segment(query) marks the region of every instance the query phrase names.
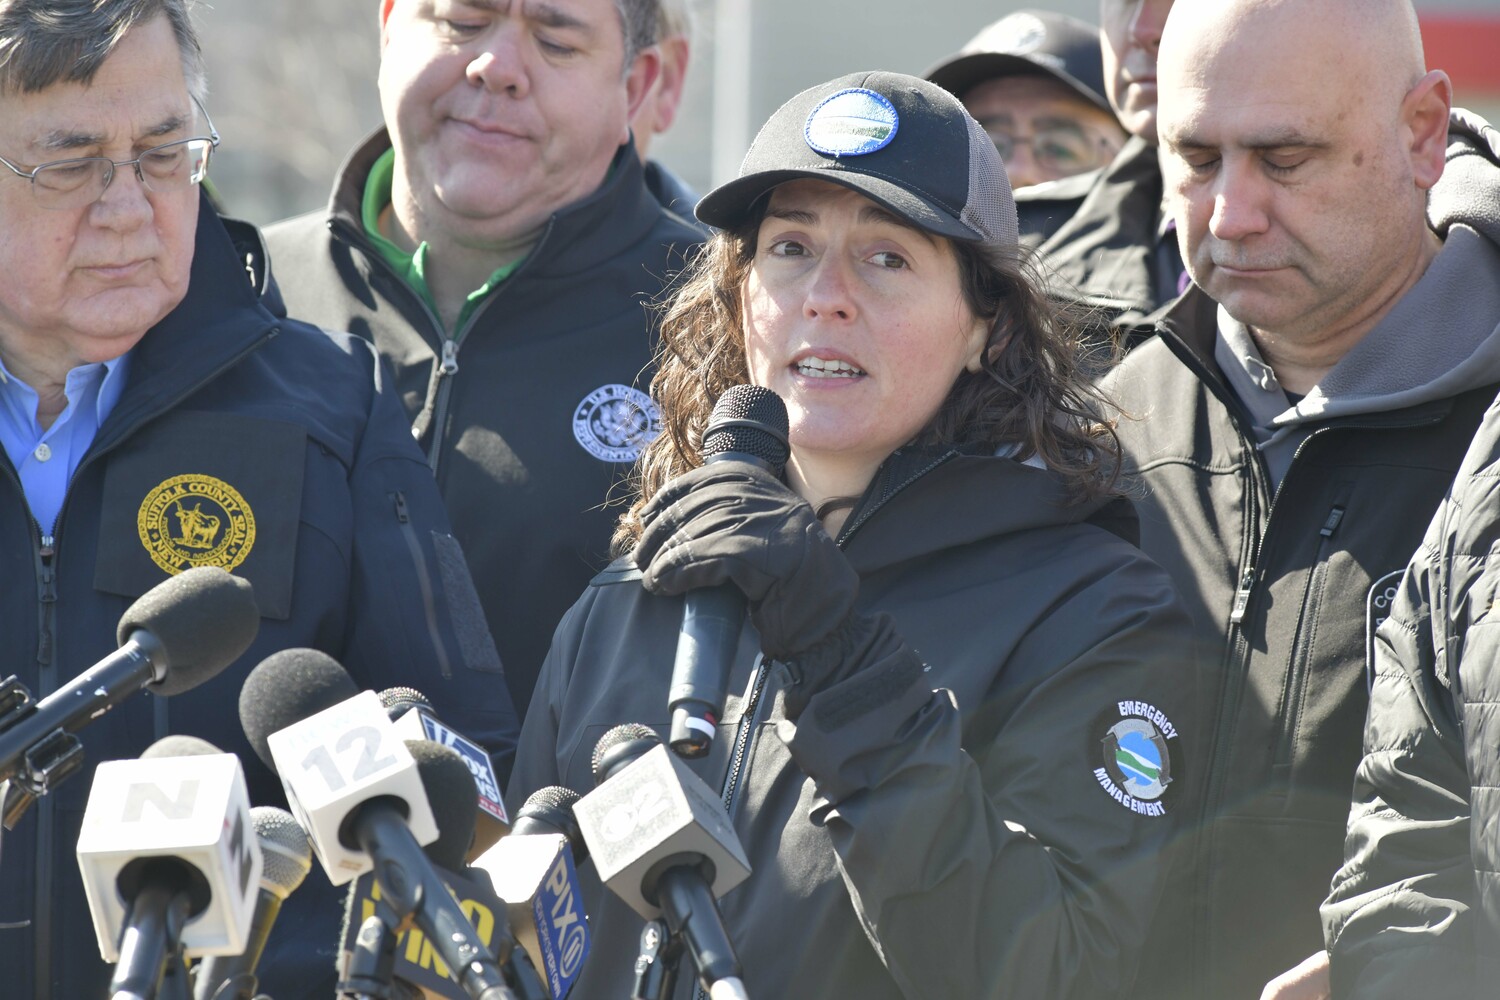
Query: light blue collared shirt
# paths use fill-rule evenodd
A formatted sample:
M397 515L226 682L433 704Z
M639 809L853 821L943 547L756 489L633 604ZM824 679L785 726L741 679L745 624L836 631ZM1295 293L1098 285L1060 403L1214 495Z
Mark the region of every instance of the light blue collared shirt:
M36 391L9 372L0 361L0 443L17 471L28 505L44 536L51 536L70 481L101 426L118 401L128 378L129 353L115 360L76 367L67 374L65 382L66 408L45 431L35 419L39 398Z

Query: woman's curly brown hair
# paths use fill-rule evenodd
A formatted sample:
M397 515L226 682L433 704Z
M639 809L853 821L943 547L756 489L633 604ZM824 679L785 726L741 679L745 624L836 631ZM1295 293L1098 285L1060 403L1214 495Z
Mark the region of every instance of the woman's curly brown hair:
M995 317L979 372L962 371L937 414L912 443L926 445L1011 446L1011 457L1023 461L1036 456L1062 479L1075 503L1118 492L1119 443L1105 403L1086 373L1091 362L1078 325L1045 298L1040 274L1028 250L999 254L973 243L947 241L957 257L963 294L974 315ZM641 454L633 474L634 500L617 525L612 546L617 555L632 549L641 532L640 509L667 481L701 464L702 431L719 396L731 387L749 382L740 294L752 263L766 198L760 209L736 229L716 233L701 247L660 306L660 340L651 393L661 409L663 432Z

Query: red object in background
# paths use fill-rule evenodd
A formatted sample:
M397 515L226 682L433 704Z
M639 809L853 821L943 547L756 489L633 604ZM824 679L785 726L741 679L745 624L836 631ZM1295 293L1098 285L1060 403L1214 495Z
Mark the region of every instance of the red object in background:
M1500 95L1500 15L1419 13L1419 19L1428 68L1446 70L1453 82L1455 90L1459 95L1473 94Z

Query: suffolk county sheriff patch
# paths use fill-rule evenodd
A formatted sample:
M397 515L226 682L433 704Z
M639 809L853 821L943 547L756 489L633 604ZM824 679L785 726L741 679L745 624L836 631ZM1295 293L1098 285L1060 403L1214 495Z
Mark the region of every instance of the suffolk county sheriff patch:
M187 474L170 478L149 491L138 509L137 526L140 539L155 564L172 576L192 567L213 566L229 571L240 565L250 553L256 538L255 518L252 511L239 492L222 480L206 475Z
M1099 764L1094 771L1094 777L1100 788L1121 806L1139 815L1157 817L1166 815L1175 796L1174 777L1180 766L1180 743L1177 730L1169 718L1151 703L1128 700L1118 702L1096 717L1094 738Z
M634 463L644 448L661 433L661 421L659 409L645 392L620 384L607 384L591 392L575 408L573 416L573 430L575 438L584 449L600 460L616 463Z

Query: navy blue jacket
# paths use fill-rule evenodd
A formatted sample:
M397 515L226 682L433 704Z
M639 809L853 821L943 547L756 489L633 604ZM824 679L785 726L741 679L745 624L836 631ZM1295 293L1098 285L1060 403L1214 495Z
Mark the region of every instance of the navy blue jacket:
M30 515L13 465L0 455L0 676L15 675L41 698L113 651L117 621L135 599L192 558L223 565L252 582L263 619L252 649L219 676L174 699L137 694L80 732L88 762L4 836L0 865L0 961L6 998L102 996L110 971L100 962L73 848L97 762L135 756L166 732L195 735L241 757L255 804L282 804L279 782L250 752L237 718L238 692L247 673L272 651L315 646L343 662L363 689L408 685L426 693L446 722L484 744L506 769L519 728L500 664L432 477L375 352L365 341L286 319L255 228L221 219L203 202L188 296L134 348L129 383L72 480L52 537L45 537ZM341 903L322 873L315 870L283 910L261 971L263 988L279 1000L330 995Z

